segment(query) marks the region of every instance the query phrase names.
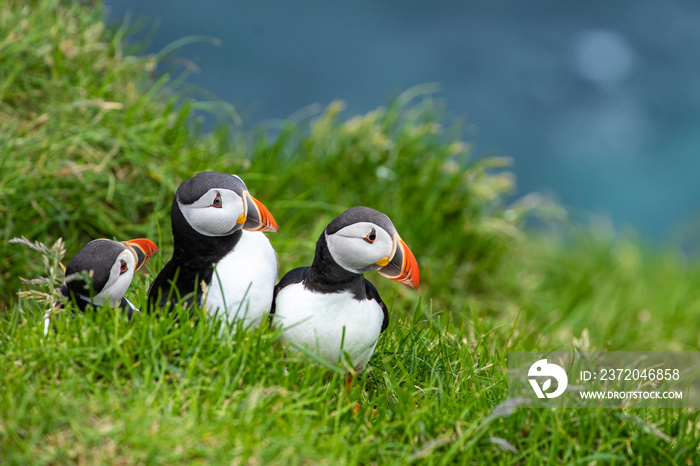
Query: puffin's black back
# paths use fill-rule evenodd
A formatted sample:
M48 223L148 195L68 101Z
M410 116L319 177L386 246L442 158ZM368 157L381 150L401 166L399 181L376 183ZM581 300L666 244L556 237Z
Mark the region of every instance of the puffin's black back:
M180 210L178 203L178 194L174 198L171 208L171 223L174 240L174 246L173 257L160 272L150 287L148 295L149 310L160 308L167 308L181 300L185 307L189 307L195 302L200 302L203 293L202 282L208 287L212 279L214 266L218 262L232 250L241 238L242 231L238 230L229 236L210 237L199 233L191 227ZM187 198L192 202L197 199ZM195 195L186 194L191 197Z

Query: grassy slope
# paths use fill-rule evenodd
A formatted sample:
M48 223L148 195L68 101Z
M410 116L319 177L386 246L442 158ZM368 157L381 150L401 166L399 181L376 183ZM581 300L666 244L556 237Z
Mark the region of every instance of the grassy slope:
M120 35L103 29L99 11L46 0L27 7L21 2L0 2L0 191L0 290L6 308L0 315L0 458L9 463L93 462L154 463L201 460L222 462L289 463L451 462L505 464L581 463L690 464L698 461L699 413L676 410L516 410L514 414L494 409L506 398L506 351L568 346L574 338L591 348L678 350L698 350L700 268L684 264L672 254L644 252L636 243L594 240L588 232L573 234L565 248L523 234L518 226L529 210L523 205L504 209L499 200L512 184L497 158L473 164L456 132L438 127L431 100L406 93L386 108L342 122L335 104L311 122L288 122L277 138L221 131L204 137L191 128L191 103L175 108L176 99L166 97L167 77L152 82L153 60L124 56ZM128 295L138 303L152 274L166 261L171 241L168 223L169 202L179 181L204 168L240 173L277 219L282 232L270 237L280 256L281 271L309 262L317 235L332 217L350 205L367 204L389 213L419 260L424 282L418 295L376 275L370 276L391 306L392 322L366 372L346 397L339 376L285 357L272 332L236 332L221 338L207 325L174 325L172 319L144 315L130 324L105 309L95 315L62 316L52 339L41 339L41 301L11 297L19 285L15 276L36 277L42 273L38 253L6 240L19 235L46 242L65 237L69 258L88 238L149 236L164 250L135 281ZM353 415L352 408L359 399L364 410Z

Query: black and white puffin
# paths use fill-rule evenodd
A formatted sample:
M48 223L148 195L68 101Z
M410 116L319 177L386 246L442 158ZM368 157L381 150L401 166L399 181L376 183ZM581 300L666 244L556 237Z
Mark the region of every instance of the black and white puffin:
M171 222L174 241L173 257L159 273L149 289L149 301L154 308L168 308L179 301L188 308L195 302L212 314L219 313L230 322L243 321L244 326L257 326L270 309L277 272L276 254L263 231L277 232L278 228L273 217L265 206L251 196L241 178L235 175L213 172L202 172L182 183L177 190L171 209Z
M105 239L98 239L91 241L80 250L70 261L65 270L65 279L60 291L65 298L74 302L81 311L85 310L88 305L100 306L107 301L112 307L119 307L130 316L139 310L128 300L124 296L133 279L134 272L143 266L158 250L156 244L145 237L122 242ZM48 333L50 312L45 315L45 333ZM62 302L57 302L54 306L54 310L64 307Z
M384 214L371 208L358 206L343 212L326 227L317 242L314 260L311 266L298 268L287 273L276 286L273 308L273 326L281 329L281 338L293 354L299 346L314 354L330 365L336 366L344 354L348 355L353 368L358 373L362 371L372 355L380 334L387 328L389 320L387 308L373 284L364 278L364 272L375 270L387 277L416 289L419 283L419 268L412 252L400 237L390 219Z

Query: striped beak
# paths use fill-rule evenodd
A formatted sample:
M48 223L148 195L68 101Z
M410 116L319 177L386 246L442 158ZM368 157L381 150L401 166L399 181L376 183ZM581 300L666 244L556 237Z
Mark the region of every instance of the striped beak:
M382 275L393 280L406 285L416 290L420 280L420 275L418 265L414 255L404 241L399 236L396 232L393 237L393 248L394 252L387 265L381 268L378 272Z
M245 219L243 223L243 229L250 231L259 231L278 232L278 227L272 215L266 207L260 202L254 198L246 191L243 193L244 205L244 213Z
M144 265L149 259L153 257L158 250L157 245L151 240L144 238L140 238L122 242L136 257L135 271Z

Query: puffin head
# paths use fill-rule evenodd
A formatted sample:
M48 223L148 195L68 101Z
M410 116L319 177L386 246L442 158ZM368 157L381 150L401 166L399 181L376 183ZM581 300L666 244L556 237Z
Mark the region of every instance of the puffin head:
M400 237L390 219L384 214L371 208L359 206L348 209L342 213L327 226L323 233L330 255L339 266L350 272L360 274L369 271L375 270L386 277L416 289L420 280L418 264L412 252L406 244Z
M178 188L175 198L175 202L189 226L199 234L210 237L218 237L230 235L241 229L252 231L266 231L277 232L278 228L274 219L266 207L250 195L244 182L238 176L215 172L201 172L194 177L184 181Z
M157 246L150 240L142 238L121 242L106 239L97 239L90 242L81 249L71 260L66 268L65 275L66 288L73 293L95 304L100 304L106 300L115 305L122 299L132 280L135 271L145 264L158 250ZM88 275L92 280L86 280L84 274Z

